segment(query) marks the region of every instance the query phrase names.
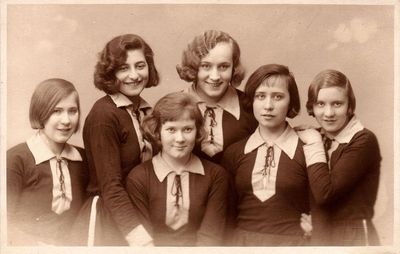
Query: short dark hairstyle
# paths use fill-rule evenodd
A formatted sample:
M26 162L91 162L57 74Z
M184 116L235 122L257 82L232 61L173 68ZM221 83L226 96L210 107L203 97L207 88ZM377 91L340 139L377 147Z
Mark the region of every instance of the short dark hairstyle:
M97 88L108 94L113 94L119 91L120 84L117 81L115 74L119 67L125 63L127 58L127 51L139 49L143 51L144 56L149 68L149 80L145 87L157 86L159 82L159 76L154 63L154 55L152 50L148 44L139 36L134 34L124 34L126 35L121 35L114 38L106 44L105 48L99 53L99 59L95 68L94 79L94 83Z
M43 129L46 122L52 114L56 106L61 100L74 93L76 94L76 101L78 108L78 112L80 115L80 109L79 96L77 91L72 83L66 80L58 78L53 78L45 80L38 84L31 98L29 113L30 122L33 129ZM75 133L78 131L80 123L80 118L76 128L74 131Z
M313 107L316 102L317 102L318 96L319 91L323 88L334 87L339 87L344 88L346 92L348 97L348 116L352 117L354 114L356 106L356 101L354 93L350 82L348 78L341 72L336 70L329 69L319 72L312 81L309 87L308 92L308 100L306 104L307 111L309 115L314 116Z
M161 127L165 122L170 121L175 121L179 119L185 112L189 113L189 118L195 120L196 132L196 143L199 144L203 139L206 135L204 128L204 122L203 117L200 111L197 106L195 99L190 95L186 93L181 92L177 92L168 94L160 99L155 105L152 113L144 118L142 124L142 128L144 133L144 137L151 142L156 153L162 149L161 144L160 133Z
M190 82L195 82L197 79L197 75L199 68L201 60L204 57L208 54L210 50L214 48L217 44L222 42L229 43L232 47L233 51L232 58L233 64L233 68L231 82L232 86L239 86L244 77L245 72L243 67L240 61L240 49L238 43L227 33L221 31L211 30L206 30L203 34L196 36L183 52L182 57L181 65L176 66L177 71L181 79Z
M293 75L286 66L277 64L267 64L259 67L256 71L252 73L247 82L245 88L245 99L244 104L247 109L251 109L253 104L255 92L260 85L267 79L273 76L278 76L283 78L287 82L287 86L290 98L289 108L287 114L287 118L293 118L299 114L300 110L300 98L297 85L295 79Z

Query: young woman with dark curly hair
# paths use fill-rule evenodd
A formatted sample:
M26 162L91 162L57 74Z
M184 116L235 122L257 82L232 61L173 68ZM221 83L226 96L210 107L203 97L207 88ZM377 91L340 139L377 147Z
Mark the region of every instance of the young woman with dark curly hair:
M86 226L79 225L87 235L87 245L141 245L146 244L146 231L139 224L131 202L125 188L125 179L131 168L152 157L152 149L150 144L144 139L140 130L140 121L151 109L148 103L139 96L144 88L158 85L159 78L154 62L152 49L140 36L132 34L125 34L114 38L107 43L100 55L94 75L95 86L107 94L99 99L93 106L86 119L83 130L83 138L89 165L90 179L88 191L92 197L82 212L81 222ZM137 237L137 233L142 237ZM89 226L86 225L89 220Z

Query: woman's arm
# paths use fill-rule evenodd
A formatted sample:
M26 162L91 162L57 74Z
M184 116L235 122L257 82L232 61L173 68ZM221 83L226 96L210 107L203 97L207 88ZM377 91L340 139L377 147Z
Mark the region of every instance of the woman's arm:
M204 216L199 230L197 233L197 246L205 246L222 245L223 238L225 229L225 224L227 209L228 176L223 168L217 167L215 174L209 194Z
M95 169L99 188L106 207L110 212L119 229L120 229L124 236L127 236L134 228L140 224L124 185L124 179L122 179L122 171L120 157L120 146L118 133L116 129L118 127L102 123L103 121L99 121L99 124L93 124L84 131L84 141L85 147L90 147L90 150L86 149L87 158Z
M141 224L132 231L130 237L132 241L135 245L142 246L146 246L153 245L153 240L149 233L153 232L152 231L152 224L150 218L149 203L148 190L149 186L147 186L148 181L146 179L146 169L143 165L139 165L132 170L129 174L126 181L126 189L129 196L132 201L135 210L140 220Z
M362 131L355 135L351 141L345 147L341 153L340 158L335 162L330 170L327 163L319 162L309 165L307 161L308 169L308 175L311 189L317 203L320 204L324 204L329 203L351 190L354 186L369 170L373 166L380 162L380 155L378 143L375 135L368 131ZM304 148L306 160L311 157L312 153L305 144Z

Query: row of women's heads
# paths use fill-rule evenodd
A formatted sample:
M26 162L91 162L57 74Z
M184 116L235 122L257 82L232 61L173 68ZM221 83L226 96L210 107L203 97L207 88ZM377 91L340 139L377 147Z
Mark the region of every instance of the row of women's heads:
M195 37L182 54L182 62L176 68L181 79L194 84L197 93L206 103L215 104L224 96L228 86L238 87L246 75L240 61L240 49L238 43L228 34L221 31L209 30L200 35ZM159 85L159 75L154 62L153 50L140 36L133 34L125 34L114 38L108 42L99 55L99 59L95 68L94 79L95 86L107 94L121 93L132 99L137 98L145 88ZM62 79L48 79L38 85L32 97L29 116L32 128L37 129L43 129L47 137L57 143L64 143L79 129L80 109L78 93L72 83ZM262 124L262 112L272 111L277 106L276 114L280 120L279 125L286 117L293 118L300 112L300 101L297 84L293 75L286 66L277 64L268 64L260 67L251 74L245 86L245 97L244 106L253 111L256 119ZM156 145L156 148L160 146L160 126L166 122L175 120L188 112L191 119L195 120L197 132L197 140L201 140L204 135L202 130L203 118L197 107L195 100L185 93L177 92L163 97L156 104L151 115L144 120L143 127L145 136ZM343 93L343 99L346 104L344 115L345 119L350 119L354 112L356 104L351 85L347 77L341 72L334 70L324 70L313 79L308 90L307 112L318 119L321 109L327 101L321 101L319 97L319 91L324 88L339 88ZM65 131L60 134L53 129L58 122L66 124Z

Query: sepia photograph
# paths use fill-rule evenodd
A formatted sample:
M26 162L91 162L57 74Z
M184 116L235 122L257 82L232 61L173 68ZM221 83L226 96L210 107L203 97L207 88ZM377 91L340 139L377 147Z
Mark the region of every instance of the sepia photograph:
M212 0L204 1L111 1L107 0L55 1L1 0L1 7L1 210L1 253L129 253L133 250L139 253L294 253L400 253L399 90L399 0L368 1L345 0L339 1Z

